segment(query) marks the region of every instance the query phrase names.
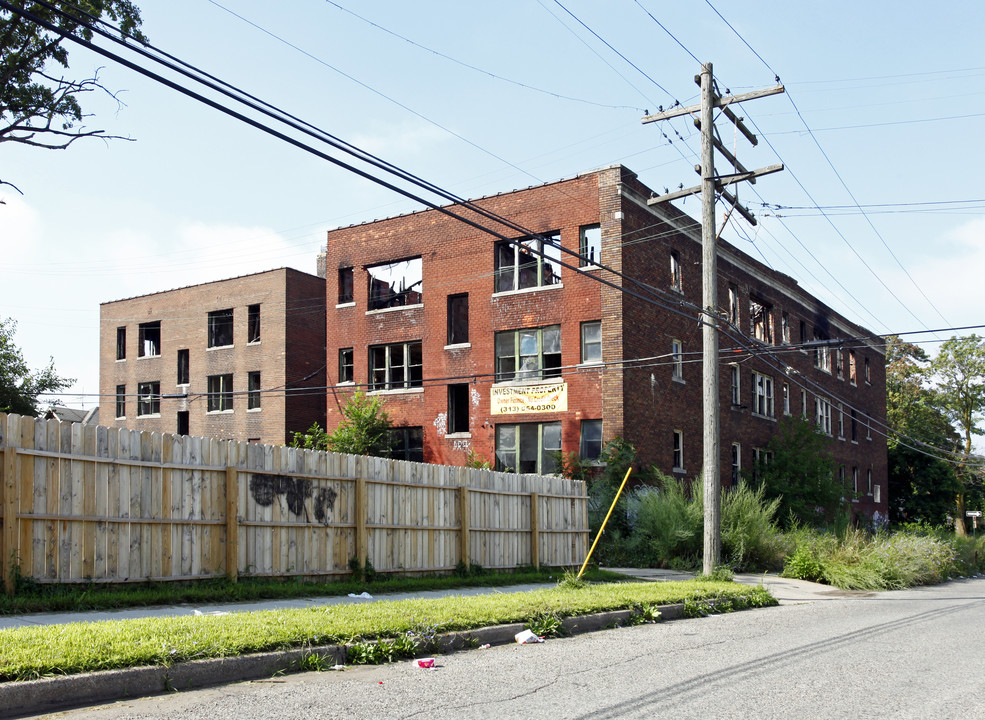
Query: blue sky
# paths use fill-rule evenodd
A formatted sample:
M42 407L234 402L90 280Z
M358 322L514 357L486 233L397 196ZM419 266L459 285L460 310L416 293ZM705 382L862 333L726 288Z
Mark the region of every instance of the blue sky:
M720 87L738 93L772 85L778 73L789 93L745 104L739 113L758 129L760 145L735 140L740 160L749 168L783 162L788 169L740 190L740 197L761 219L757 228L732 220L722 235L753 256L792 276L839 312L877 333L982 324L978 279L985 264L985 191L980 174L985 152L979 140L985 117L985 55L980 48L984 11L979 3L872 3L706 2L660 3L653 0L532 0L479 3L221 0L143 0L144 31L154 45L461 196L476 197L551 181L614 163L624 163L654 189L694 185L698 136L688 120L642 126L643 111L697 100L697 60L713 62ZM34 368L53 357L59 373L79 379L64 403L89 407L98 401L98 303L283 266L312 272L326 230L419 209L417 205L82 49L71 47L72 75L100 69L100 78L120 99L93 95L84 99L90 125L135 141L82 141L62 152L0 144L0 177L16 184L25 195L0 186L0 242L4 248L0 316L18 320L16 340ZM697 216L697 200L676 205ZM725 144L733 145L729 128L719 125Z

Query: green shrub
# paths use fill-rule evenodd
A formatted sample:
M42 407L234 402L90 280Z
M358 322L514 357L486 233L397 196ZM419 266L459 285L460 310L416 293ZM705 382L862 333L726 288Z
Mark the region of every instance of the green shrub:
M700 483L690 483L659 475L660 487L644 486L633 492L632 505L636 515L630 545L647 564L665 567L677 566L696 567L703 552L703 503Z
M764 487L753 489L743 481L722 494L721 517L722 558L733 570L740 571L749 569L760 570L777 569L783 566L784 548L775 519L780 503L779 499L766 500Z

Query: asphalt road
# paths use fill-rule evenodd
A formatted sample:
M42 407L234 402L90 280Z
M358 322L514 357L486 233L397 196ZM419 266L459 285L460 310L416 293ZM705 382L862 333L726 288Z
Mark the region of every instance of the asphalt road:
M107 706L59 713L58 718L85 719L150 718L228 720L263 718L536 718L540 720L567 718L985 718L985 578L905 591L786 604L781 607L600 632L533 645L509 645L439 657L436 669L424 670L412 663L305 674L115 703Z

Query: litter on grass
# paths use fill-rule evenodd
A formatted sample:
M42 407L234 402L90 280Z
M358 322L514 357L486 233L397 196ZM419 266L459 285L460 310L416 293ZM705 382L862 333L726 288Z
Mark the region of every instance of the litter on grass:
M528 629L515 634L515 639L518 644L525 644L540 643L545 642L543 638L539 637L529 629Z
M349 593L347 597L354 598L372 600L373 596L367 592L364 591L362 594Z

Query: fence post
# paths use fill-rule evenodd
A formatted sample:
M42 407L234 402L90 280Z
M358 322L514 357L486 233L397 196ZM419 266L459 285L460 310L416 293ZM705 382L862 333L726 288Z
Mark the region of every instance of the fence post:
M5 592L12 596L15 592L14 571L17 561L18 554L17 549L17 514L19 507L18 496L17 457L15 448L7 446L3 452L3 477L0 483L0 493L2 493L3 520L2 539L0 543L0 569L3 575Z
M531 563L536 569L540 569L540 531L539 508L539 501L540 497L539 493L534 492L530 494L531 542Z
M368 556L368 541L367 522L368 504L367 485L366 478L361 474L356 480L356 504L355 508L356 522L356 557L360 568L365 569Z
M234 583L238 581L238 545L239 535L238 512L238 469L227 465L225 489L226 495L225 501L226 523L226 555L225 559L227 575L230 581Z
M459 489L460 515L460 552L461 560L467 569L471 567L470 507L469 488L462 485Z

